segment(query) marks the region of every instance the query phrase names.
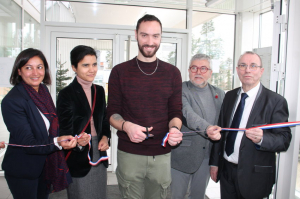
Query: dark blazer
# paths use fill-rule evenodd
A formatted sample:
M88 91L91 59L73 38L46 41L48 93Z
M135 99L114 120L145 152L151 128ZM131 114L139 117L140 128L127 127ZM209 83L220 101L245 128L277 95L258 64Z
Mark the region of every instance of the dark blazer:
M91 108L89 104L85 93L82 87L78 82L76 76L73 81L73 82L59 92L57 103L57 112L59 121L60 129L60 135L79 135L90 118L91 114ZM94 123L98 138L98 142L101 140L103 135L107 136L109 139L111 136L110 126L106 116L106 110L105 93L103 87L96 85L97 92L96 99L95 107L93 115ZM91 167L87 155L89 150L88 145L80 150L77 146L72 150L71 154L67 160L67 163L71 173L72 177L82 177L86 175L89 171ZM91 130L90 123L84 132L90 134ZM106 151L99 151L100 156L107 156ZM93 100L94 92L94 88L92 85L92 102ZM108 168L108 161L104 161L103 164ZM93 157L92 149L90 152L91 158ZM67 155L68 151L65 151Z
M276 170L275 166L276 162L276 152L286 151L288 149L291 139L291 133L290 128L286 127L287 128L278 128L266 130L263 130L263 140L261 146L255 144L249 139L244 134L242 138L239 153L239 158L237 176L240 192L244 198L261 198L266 197L271 193L272 187L275 182L275 176ZM267 124L287 122L289 115L287 103L285 98L261 85L249 116L246 128ZM230 127L234 108L241 89L238 88L226 93L221 110L218 125L225 128ZM219 167L218 172L218 180L223 170L224 159L223 157L226 137L228 132L222 130L221 135L221 140L213 144L210 160L210 165L214 165Z
M178 145L172 148L171 155L171 167L177 170L181 171L185 173L194 173L200 167L205 156L205 151L209 150L210 151L212 144L211 142L205 134L206 128L210 125L216 125L218 121L218 118L222 103L223 99L225 95L224 91L214 86L209 84L207 85L211 92L214 101L216 112L215 120L213 124L209 124L207 121L207 117L205 111L204 106L200 98L195 86L190 81L182 83L182 100L183 106L182 110L183 114L183 124L181 130L182 132L197 131L201 131L198 132L183 134L183 138L182 142ZM216 95L218 96L216 99Z
M12 89L4 98L1 105L3 118L8 130L10 133L9 144L28 145L33 145L52 144L45 147L25 148L8 146L3 160L2 167L6 174L19 178L36 179L41 175L47 155L59 149L53 144L53 139L49 138L45 123L38 109L26 91L22 84L18 84L12 88Z

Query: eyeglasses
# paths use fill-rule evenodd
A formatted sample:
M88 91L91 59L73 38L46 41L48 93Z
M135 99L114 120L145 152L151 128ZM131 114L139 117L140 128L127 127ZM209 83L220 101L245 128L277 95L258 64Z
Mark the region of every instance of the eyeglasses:
M254 71L258 69L256 68L260 68L262 67L255 64L245 65L247 64L241 64L237 66L239 67L238 68L243 71L246 70L246 69L249 65L249 70L252 71Z
M192 73L197 73L198 70L200 70L200 73L204 74L205 73L209 70L212 70L210 69L205 66L198 67L196 66L191 66L190 69Z

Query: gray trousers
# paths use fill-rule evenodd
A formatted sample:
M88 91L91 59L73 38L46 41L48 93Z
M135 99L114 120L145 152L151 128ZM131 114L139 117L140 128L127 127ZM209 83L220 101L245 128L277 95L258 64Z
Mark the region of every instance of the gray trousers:
M107 199L107 170L105 166L101 163L96 166L92 166L91 170L89 172L86 176L79 178L72 177L73 182L69 186L67 190L68 198L69 199ZM92 139L93 161L97 161L100 157L99 153L98 152L98 144L97 137L93 135Z
M207 185L209 181L210 175L209 158L205 158L207 159L204 159L201 165L198 170L194 173L190 174L179 171L172 168L171 171L172 182L171 183L171 198L174 199L184 199L186 194L188 193L188 198L191 199L204 199L205 197L205 193Z

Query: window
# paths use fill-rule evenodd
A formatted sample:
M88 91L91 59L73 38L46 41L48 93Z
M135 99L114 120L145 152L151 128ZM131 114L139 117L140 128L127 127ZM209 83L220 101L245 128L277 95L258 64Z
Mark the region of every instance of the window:
M26 12L24 10L24 20L23 37L23 41L24 49L31 48L40 48L40 24Z
M198 53L205 54L211 57L212 61L212 66L211 66L213 73L212 78L209 80L211 84L220 88L227 91L232 89L233 84L233 65L234 43L234 34L235 16L231 15L215 13L193 12L193 24L197 24L193 27L192 50L192 56Z
M12 87L9 82L10 74L13 66L14 60L18 54L22 51L22 43L24 49L29 48L40 48L40 24L24 10L24 19L23 30L22 27L22 8L17 4L13 1L9 0L1 0L0 4L0 65L1 76L0 77L0 106L2 101L2 100ZM1 113L0 116L0 141L8 142L9 138L9 133L4 122ZM0 171L4 153L6 149L0 152ZM1 111L1 105L0 107L0 113Z
M264 13L260 15L260 40L259 44L260 48L268 47L272 46L273 34L273 12L271 11Z
M163 8L145 7L140 6L118 5L109 4L89 3L70 2L66 4L65 2L52 1L46 0L46 20L49 21L65 22L82 23L89 23L119 25L126 25L135 26L138 19L146 14L152 14L158 17L163 25L164 28L171 28L186 29L186 10L167 9Z

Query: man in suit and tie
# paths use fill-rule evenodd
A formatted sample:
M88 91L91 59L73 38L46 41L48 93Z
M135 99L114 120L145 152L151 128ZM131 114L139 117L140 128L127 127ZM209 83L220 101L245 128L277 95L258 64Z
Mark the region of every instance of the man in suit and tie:
M219 127L214 126L207 129L207 135L215 137L220 136L220 140L214 143L212 149L210 159L210 169L211 177L216 183L220 178L221 192L221 199L240 199L244 198L248 199L258 199L268 197L272 190L272 187L275 182L275 174L276 152L287 151L291 140L291 132L289 127L264 130L258 128L254 128L244 131L221 131L220 127L224 128L249 128L262 125L276 123L287 122L289 116L287 103L284 97L266 88L260 83L260 79L264 71L260 57L256 53L248 51L241 56L238 62L237 72L242 86L226 93L221 110L218 123Z

